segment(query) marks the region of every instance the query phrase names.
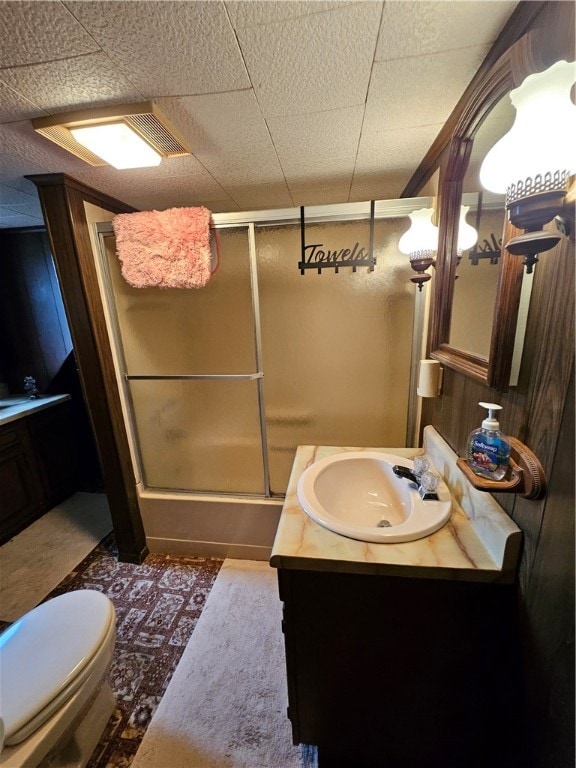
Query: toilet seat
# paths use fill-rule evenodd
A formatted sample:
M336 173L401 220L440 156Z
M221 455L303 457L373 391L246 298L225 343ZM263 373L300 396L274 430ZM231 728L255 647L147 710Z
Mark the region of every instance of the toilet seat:
M12 625L0 638L0 715L5 725L5 745L14 745L26 739L59 709L88 679L100 661L100 649L109 645L115 633L115 612L111 601L101 593L91 590L79 590L64 594L38 606Z

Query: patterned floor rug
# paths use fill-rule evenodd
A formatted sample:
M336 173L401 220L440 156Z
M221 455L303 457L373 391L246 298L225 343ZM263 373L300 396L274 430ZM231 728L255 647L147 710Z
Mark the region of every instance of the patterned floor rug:
M48 595L47 599L69 591L86 588L101 591L113 601L117 614L117 635L115 652L108 678L117 699L116 709L91 759L88 768L127 768L131 763L153 714L164 693L192 633L222 564L221 560L160 555L149 555L141 565L118 562L114 535L110 534Z

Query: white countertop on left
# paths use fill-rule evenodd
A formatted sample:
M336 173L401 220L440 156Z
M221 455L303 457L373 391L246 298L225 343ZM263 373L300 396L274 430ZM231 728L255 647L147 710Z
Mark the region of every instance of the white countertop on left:
M70 395L66 394L61 395L41 396L37 399L30 399L25 395L15 395L0 399L0 426L17 420L27 416L32 413L51 407L56 404L71 399Z

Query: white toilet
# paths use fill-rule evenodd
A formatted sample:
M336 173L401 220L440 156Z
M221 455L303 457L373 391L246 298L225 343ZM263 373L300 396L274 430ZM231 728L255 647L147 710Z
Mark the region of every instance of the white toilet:
M111 689L105 679L113 654L116 629L115 610L111 601L102 593L91 590L79 590L63 594L38 606L9 627L0 637L0 768L36 768L43 765L52 768L83 768L87 763L114 709L115 703Z

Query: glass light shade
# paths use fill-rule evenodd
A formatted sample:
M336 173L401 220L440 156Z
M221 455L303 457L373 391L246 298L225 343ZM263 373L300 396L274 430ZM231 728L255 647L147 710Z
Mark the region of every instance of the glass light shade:
M460 211L460 216L458 228L458 235L457 250L459 254L475 245L478 239L478 234L475 228L466 222L466 216L469 210L470 206L461 206Z
M508 193L510 185L524 184L527 179L535 180L537 176L557 172L571 174L576 168L576 107L570 99L570 90L576 78L575 62L558 61L546 71L528 76L521 85L509 94L516 111L515 121L510 131L495 144L486 156L480 170L480 181L487 190L498 193Z
M433 208L426 209L422 208L414 211L409 216L412 222L410 228L399 240L398 245L400 252L413 257L420 255L429 254L436 251L438 246L438 229L431 221L434 212Z
M73 128L69 129L77 141L99 157L117 169L121 169L158 166L163 158L152 147L125 123L121 122Z

